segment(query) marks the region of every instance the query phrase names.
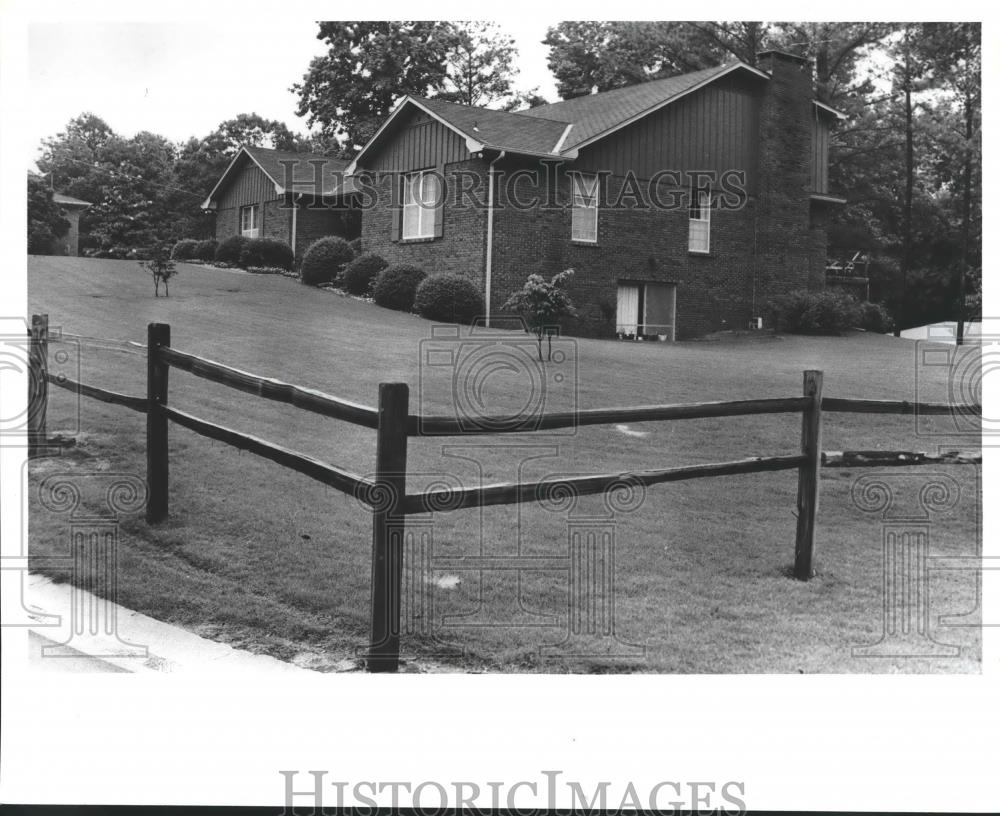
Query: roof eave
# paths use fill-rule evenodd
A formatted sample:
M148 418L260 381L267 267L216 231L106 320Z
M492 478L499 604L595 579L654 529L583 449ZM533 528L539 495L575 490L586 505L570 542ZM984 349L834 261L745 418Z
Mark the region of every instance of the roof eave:
M821 109L835 116L840 120L845 120L849 117L847 115L816 99L812 100L812 104Z
M578 152L575 148L564 152L547 152L529 151L514 147L491 144L481 144L480 149L474 152L480 152L487 150L498 152L502 151L509 155L515 155L528 158L549 159L560 159L573 160L578 157Z
M810 193L809 197L812 202L844 205L847 203L847 199L843 197L819 193Z

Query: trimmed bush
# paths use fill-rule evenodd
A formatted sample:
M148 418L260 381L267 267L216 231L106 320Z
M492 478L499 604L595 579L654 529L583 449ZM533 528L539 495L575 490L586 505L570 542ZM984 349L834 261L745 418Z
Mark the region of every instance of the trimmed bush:
M860 317L859 327L869 332L888 333L895 330L895 321L882 304L870 302L864 302L859 305Z
M255 267L259 268L270 267L284 269L291 269L294 260L292 248L285 242L272 238L259 238L247 241L241 251L239 261L242 268Z
M414 303L414 310L426 319L467 324L484 313L484 303L482 295L472 281L460 274L444 273L430 276L423 280L417 288Z
M406 263L388 267L379 273L375 280L372 289L373 298L377 304L386 308L407 312L412 311L417 288L426 276L422 269Z
M366 296L370 294L372 285L378 274L389 265L382 257L372 253L367 253L356 258L344 268L342 279L345 290L355 295Z
M364 253L363 246L363 241L361 237L358 237L349 241L349 244L356 257Z
M241 236L232 236L219 243L216 249L214 259L215 261L233 264L238 264L243 248L249 240Z
M195 252L200 242L194 239L181 239L174 244L170 255L171 259L181 261L195 258Z
M859 326L861 322L861 306L851 295L833 291L812 292L796 291L775 299L768 305L778 329L792 333L837 335L848 329Z
M310 245L303 257L300 274L302 283L315 286L324 283L333 282L339 276L345 265L353 259L354 254L347 241L342 238L334 236L329 236L318 240Z
M198 241L192 253L192 259L208 262L214 261L217 243L214 239L205 239L207 240Z

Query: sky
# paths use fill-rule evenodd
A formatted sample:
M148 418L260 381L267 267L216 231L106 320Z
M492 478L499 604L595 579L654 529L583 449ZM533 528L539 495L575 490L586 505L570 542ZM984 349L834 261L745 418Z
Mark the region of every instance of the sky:
M94 112L125 137L145 129L177 141L210 133L219 123L247 111L284 122L294 131L307 131L305 119L295 116L296 96L288 90L306 72L310 59L325 52L314 18L271 16L266 19L229 17L192 22L34 22L28 27L28 124L32 163L38 155L41 140L62 130L70 119L85 111ZM534 19L500 22L502 29L514 38L520 53L517 90L528 90L537 86L545 97L556 100L555 85L546 65L548 49L540 43L548 26L557 21Z

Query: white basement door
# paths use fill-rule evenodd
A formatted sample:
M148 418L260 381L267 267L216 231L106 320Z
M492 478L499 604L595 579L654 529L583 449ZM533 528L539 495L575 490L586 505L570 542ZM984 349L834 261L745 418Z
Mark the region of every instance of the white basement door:
M624 334L636 334L638 330L639 316L639 285L631 283L620 283L618 287L617 304L617 332Z

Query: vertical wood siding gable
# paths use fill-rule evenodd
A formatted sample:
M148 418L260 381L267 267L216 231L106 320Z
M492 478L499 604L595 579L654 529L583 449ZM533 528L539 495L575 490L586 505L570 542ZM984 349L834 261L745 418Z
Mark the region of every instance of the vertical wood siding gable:
M219 209L236 208L255 203L260 203L278 198L275 192L274 183L252 162L245 159L241 170L219 197L218 202Z
M756 191L758 126L760 99L760 90L745 79L727 77L673 103L583 150L576 164L580 169L609 171L616 175L623 175L630 170L640 179L647 179L661 170L713 170L719 173L732 169L745 170L750 193Z
M443 167L450 163L469 160L469 154L464 138L421 111L416 111L397 125L393 133L388 135L376 152L365 160L365 168L381 172L401 172L432 167Z

